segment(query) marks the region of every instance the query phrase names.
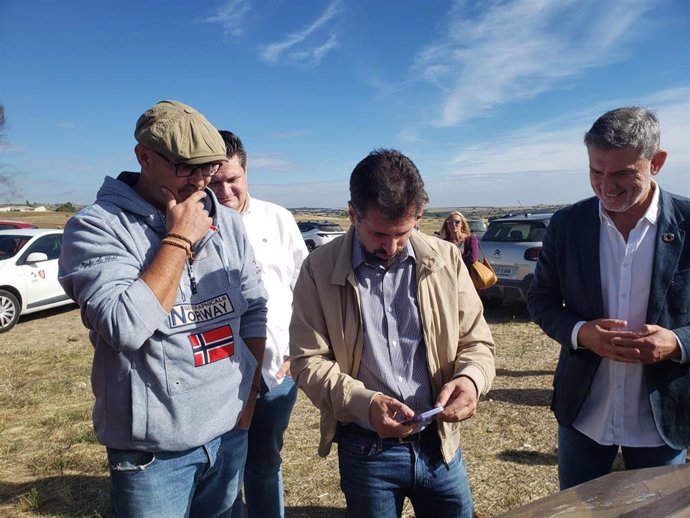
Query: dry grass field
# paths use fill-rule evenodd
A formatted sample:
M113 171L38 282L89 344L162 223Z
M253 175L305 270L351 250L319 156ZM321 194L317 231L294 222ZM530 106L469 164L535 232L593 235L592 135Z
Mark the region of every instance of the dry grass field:
M8 333L0 334L0 458L0 516L23 517L53 516L68 517L108 516L108 481L104 448L95 441L90 418L92 400L89 377L92 350L75 305L21 318L17 326ZM524 306L510 305L485 313L497 343L497 377L490 395L480 403L478 415L463 424L463 451L466 460L478 515L488 518L557 491L555 422L549 410L551 376L557 359L558 347L530 322ZM340 490L336 452L326 459L317 457L319 417L315 407L300 393L287 434L283 451L286 510L288 518L344 517L344 499ZM32 220L45 227L64 225L65 214L10 214L13 219ZM437 229L440 222L424 219L421 229L428 232ZM409 508L404 516L413 516Z

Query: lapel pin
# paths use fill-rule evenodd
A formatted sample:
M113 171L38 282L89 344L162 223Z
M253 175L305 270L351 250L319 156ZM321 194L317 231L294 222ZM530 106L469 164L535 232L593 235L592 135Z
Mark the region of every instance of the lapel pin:
M667 243L668 243L672 242L675 238L674 234L672 233L664 233L662 236L662 240Z

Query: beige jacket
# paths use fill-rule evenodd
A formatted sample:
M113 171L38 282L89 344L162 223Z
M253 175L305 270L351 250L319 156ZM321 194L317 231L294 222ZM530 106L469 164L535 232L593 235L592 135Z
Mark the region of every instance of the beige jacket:
M351 251L354 232L352 227L346 235L319 248L310 254L304 262L294 290L294 303L290 331L291 371L298 385L321 412L321 438L318 455L326 457L336 436L338 422L368 422L370 402L377 392L367 389L357 378L363 347L363 329L359 296L351 263ZM493 338L483 316L482 304L455 246L440 239L414 231L409 239L415 253L418 285L417 300L421 315L429 374L435 399L445 383L460 375L469 377L475 384L481 396L488 391L495 375ZM444 460L449 461L460 445L459 423L444 423L439 426Z

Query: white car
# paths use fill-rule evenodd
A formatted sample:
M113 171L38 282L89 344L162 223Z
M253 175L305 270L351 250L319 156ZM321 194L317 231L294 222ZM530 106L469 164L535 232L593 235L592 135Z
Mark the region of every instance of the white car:
M312 251L322 245L346 233L346 231L337 223L326 220L304 220L297 222L299 228L308 250Z
M486 232L481 239L481 246L483 252L495 271L498 281L495 285L480 292L486 307L496 307L504 300L510 300L526 302L527 293L533 277L541 249L543 237L552 215L551 213L541 213L539 214L520 214L505 217L491 221Z
M0 333L8 331L15 325L20 316L71 303L73 302L66 294L58 281L58 262L62 241L62 229L25 229L0 230Z

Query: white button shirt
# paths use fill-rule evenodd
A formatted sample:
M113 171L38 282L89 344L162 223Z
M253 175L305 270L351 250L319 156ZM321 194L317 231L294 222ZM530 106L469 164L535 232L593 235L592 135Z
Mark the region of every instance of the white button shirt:
M600 444L636 447L657 447L665 444L657 430L653 418L642 364L629 364L603 358L591 386L590 392L573 424L575 428ZM625 320L629 323L625 330L638 331L646 322L647 308L651 283L659 207L659 187L654 183L654 192L650 206L629 235L627 244L600 203L600 252L599 256L605 317ZM575 327L573 334L573 346L577 348L576 337L582 322Z
M303 261L309 253L293 216L287 209L272 203L248 197L247 206L242 215L243 220L268 297L267 306L267 338L262 369L262 376L270 390L281 382L275 375L285 359L289 357L289 327L292 310L293 289Z

